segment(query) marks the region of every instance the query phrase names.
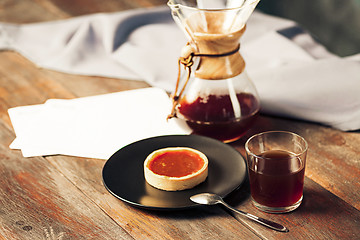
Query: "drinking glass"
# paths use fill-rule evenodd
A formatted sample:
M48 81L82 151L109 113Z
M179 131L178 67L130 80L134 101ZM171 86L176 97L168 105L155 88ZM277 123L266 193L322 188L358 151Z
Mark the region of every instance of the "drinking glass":
M270 131L257 134L248 139L245 146L247 157L249 179L251 195L254 206L265 212L274 213L283 213L292 211L299 207L303 198L303 192L305 168L306 158L308 147L306 140L302 137L294 133L283 131Z

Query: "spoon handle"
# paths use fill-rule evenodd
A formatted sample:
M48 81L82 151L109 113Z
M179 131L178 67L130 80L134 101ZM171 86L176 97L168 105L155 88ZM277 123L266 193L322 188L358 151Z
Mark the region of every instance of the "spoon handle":
M289 230L284 226L280 224L263 218L259 217L253 215L242 211L234 208L224 202L221 202L224 206L231 210L248 218L256 222L274 230L282 232L289 232Z

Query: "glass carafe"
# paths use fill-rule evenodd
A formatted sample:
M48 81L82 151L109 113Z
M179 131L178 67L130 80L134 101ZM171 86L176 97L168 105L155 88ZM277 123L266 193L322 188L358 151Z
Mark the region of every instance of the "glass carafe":
M260 107L257 91L245 71L245 62L239 51L240 46L239 42L246 28L246 22L260 0L197 0L169 0L168 5L171 9L174 20L184 31L189 41L182 51L179 60L179 70L178 79L174 93L172 94L173 108L169 118L174 118L179 124L191 129L192 133L212 137L225 142L229 142L237 140L250 128L258 114ZM184 66L185 72L181 71Z

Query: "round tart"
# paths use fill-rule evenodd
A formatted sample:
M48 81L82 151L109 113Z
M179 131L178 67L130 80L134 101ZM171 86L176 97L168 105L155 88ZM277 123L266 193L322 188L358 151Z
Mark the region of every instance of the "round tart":
M192 188L204 181L207 177L208 173L208 158L201 152L192 148L182 147L170 147L157 150L151 153L144 161L144 172L146 181L155 188L168 191L178 191Z

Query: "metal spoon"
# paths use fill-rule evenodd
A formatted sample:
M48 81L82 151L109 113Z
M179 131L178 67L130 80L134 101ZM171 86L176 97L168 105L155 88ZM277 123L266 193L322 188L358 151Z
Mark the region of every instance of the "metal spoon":
M231 210L248 218L256 222L274 230L282 232L288 232L289 230L285 227L279 224L253 215L234 208L224 202L224 200L218 195L210 193L201 193L203 194L199 194L191 196L190 198L193 202L205 205L212 205L220 203L230 210Z

